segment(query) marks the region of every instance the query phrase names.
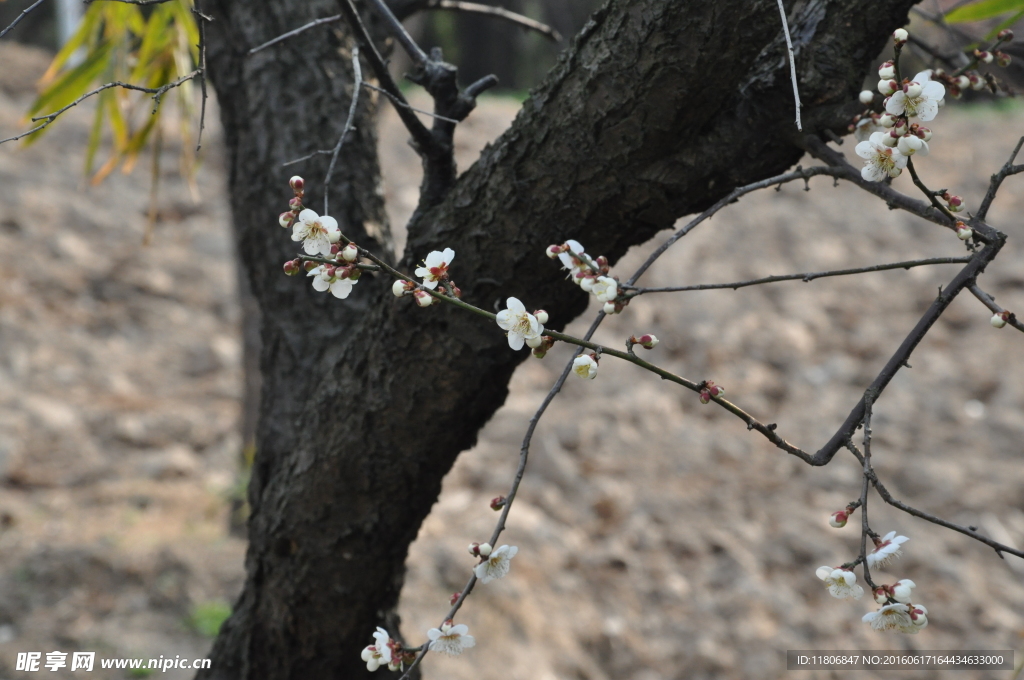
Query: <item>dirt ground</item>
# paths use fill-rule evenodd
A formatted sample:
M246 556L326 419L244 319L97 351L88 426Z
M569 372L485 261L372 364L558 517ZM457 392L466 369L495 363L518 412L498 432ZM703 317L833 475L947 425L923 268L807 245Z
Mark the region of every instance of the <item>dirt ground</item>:
M144 170L88 187L81 173L90 109L79 106L32 148L0 147L0 679L36 676L14 671L17 651L96 651L103 657L203 657L210 647L209 624L241 588L244 542L228 534L229 498L237 482L241 380L239 321L219 132L212 118L197 201L178 178L174 155L164 157L159 221L152 246L143 247L149 181ZM1024 559L1000 558L979 543L871 502L872 526L909 535L904 557L877 579L912 578L932 623L916 637L874 633L859 619L873 604L831 599L813 571L853 558L860 543L856 526L832 530L827 516L859 495L859 471L848 453L815 470L775 449L727 413L610 357L592 382L572 378L537 430L530 467L503 540L521 548L508 578L480 587L459 616L479 642L460 659L429 658L426 678L642 680L884 677L872 673L786 672L786 649L1016 649L1018 666L1024 661ZM805 449L815 450L828 438L955 268L949 265L746 289L643 297L599 330L598 341L619 347L630 333L655 332L662 343L645 357L692 379L713 379L743 406ZM876 406L874 455L880 475L898 499L1024 547L1024 337L1011 328L995 331L983 306L967 294L954 302ZM717 282L965 252L951 233L866 199L858 190L819 179L744 199L682 240L643 280L648 286ZM489 535L495 519L487 501L508 490L525 424L569 355L563 347L517 371L507 403L458 462L411 552L402 609L405 634L416 641L445 614L449 593L462 587L473 564L464 547ZM1024 127L1022 108L948 108L934 122L933 154L919 164L927 183L963 194L970 209ZM1006 308L1024 310L1023 192L1012 178L989 216L1011 239L981 282ZM392 220L400 226L415 204L419 167L392 112L385 113L382 151ZM1 45L0 136L16 132L46 55ZM461 168L514 118L517 102L490 98L473 113L458 135ZM898 677L1013 678L1005 672L901 672ZM663 238L630 253L614 270L626 276ZM597 308L569 329L582 334ZM905 176L895 186L913 191Z

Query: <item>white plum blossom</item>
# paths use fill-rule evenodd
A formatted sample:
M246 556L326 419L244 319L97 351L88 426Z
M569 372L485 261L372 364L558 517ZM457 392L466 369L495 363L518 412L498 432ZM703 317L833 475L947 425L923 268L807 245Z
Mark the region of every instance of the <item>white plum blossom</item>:
M904 155L909 156L917 154L923 157L928 155L929 151L929 146L926 141L913 134L908 134L899 138L897 145L897 149Z
M340 239L340 232L336 220L329 216L319 216L314 210L304 209L299 214L293 228L292 241L303 241L303 250L310 255L322 255L326 257L331 256L331 245Z
M880 610L866 614L862 617L862 621L869 623L875 631L897 631L907 633L916 633L918 628L911 619L909 605L901 603L884 605Z
M904 536L897 536L895 530L887 534L881 539L875 539L876 544L876 548L866 556L866 560L868 568L882 567L901 556L901 544L909 540L909 538Z
M481 582L485 584L489 582L504 577L509 571L510 567L510 560L518 553L518 547L514 546L502 545L487 556L484 562L482 562L474 568L474 573Z
M866 164L861 173L863 178L868 181L881 181L889 177L897 177L907 165L907 157L898 149L890 148L883 143L887 133L881 132L874 132L867 141L860 142L855 148L857 155L866 160Z
M573 371L578 377L593 379L595 378L598 370L598 362L590 355L585 354L577 357L573 363Z
M856 576L854 572L845 569L823 566L816 569L816 574L826 585L831 595L839 599L845 599L849 598L860 599L864 592L862 587L856 583Z
M910 618L911 618L914 630L910 631L902 631L915 633L922 629L928 625L927 610L923 605L915 604L908 604Z
M618 294L618 283L615 279L605 276L601 276L596 279L590 290L597 298L600 302L610 302L615 300Z
M387 631L381 627L377 627L376 631L373 635L375 644L364 648L361 655L362 660L366 662L367 668L370 672L376 671L380 666L390 665L392 661L392 649L389 647L390 637Z
M315 290L322 292L329 290L336 297L340 299L346 299L352 291L352 287L359 281L346 278L342 279L329 274L326 266L321 265L309 271L307 276L313 277L312 285Z
M903 579L892 585L893 598L902 603L910 603L912 599L911 596L911 591L916 585L911 579Z
M559 253L558 257L565 268L570 270L571 274L574 276L582 269L569 251ZM579 256L585 256L584 248L578 241L572 240L568 240L565 244L572 252Z
M431 289L435 289L439 281L443 279L447 274L448 267L454 258L455 253L451 248L447 248L442 251L433 251L429 253L425 259L423 267L420 267L415 270L415 275L423 279L423 285Z
M910 117L916 116L923 121L929 121L935 118L945 94L945 88L941 83L931 80L931 71L926 70L916 74L907 88L907 92L900 90L896 91L886 103L886 111L894 115L906 115Z
M500 328L507 331L509 346L514 350L519 350L525 345L525 340L539 337L543 333L544 327L535 316L527 312L522 302L516 298L510 296L507 300L507 309L500 311L496 316L496 321Z
M440 628L431 628L427 633L431 650L451 656L459 656L463 650L475 646L475 638L468 634L468 627L464 624L452 625L452 621L445 621Z

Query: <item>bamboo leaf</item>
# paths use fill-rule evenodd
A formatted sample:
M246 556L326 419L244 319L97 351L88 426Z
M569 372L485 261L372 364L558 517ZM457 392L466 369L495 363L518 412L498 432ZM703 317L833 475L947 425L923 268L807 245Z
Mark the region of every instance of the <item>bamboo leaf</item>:
M979 0L981 1L960 7L947 14L945 18L948 23L961 23L991 18L1009 12L1015 12L1024 9L1024 0Z

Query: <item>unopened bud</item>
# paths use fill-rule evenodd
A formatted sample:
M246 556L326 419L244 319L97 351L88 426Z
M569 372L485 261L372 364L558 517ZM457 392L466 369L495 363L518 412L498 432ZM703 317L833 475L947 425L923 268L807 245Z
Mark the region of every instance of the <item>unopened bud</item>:
M956 224L956 233L958 238L965 241L969 239L973 236L973 230L964 223L959 220Z
M294 223L296 219L296 214L290 211L286 211L281 213L279 217L279 222L280 226L286 228L290 228Z
M557 245L552 245L547 248L545 252L547 256L551 259L557 259L562 250L561 246Z
M532 354L535 358L539 359L543 359L547 353L547 349L544 347L540 347L532 350Z
M469 554L475 557L480 556L480 544L476 542L472 542L474 543L469 544L468 549Z
M989 64L993 62L994 57L991 52L979 50L975 50L974 54L978 61L982 63Z
M417 304L421 307L430 307L435 301L433 296L423 290L416 290L413 294Z
M961 75L956 78L955 85L961 89L961 90L969 88L971 84L970 78L966 75Z
M948 93L952 99L960 99L962 95L962 88L955 84L949 86ZM939 100L939 104L942 105L945 99Z
M893 128L898 118L898 117L894 115L889 113L885 113L879 117L879 123L882 127L889 128Z
M341 252L341 257L348 262L353 262L357 259L359 254L358 247L353 243L348 243Z
M304 188L304 181L302 177L296 175L289 180L289 184L293 191L298 195L302 195Z
M303 207L302 202L300 197L297 196L289 200L289 207L292 211L297 213L302 211Z
M896 85L895 81L882 78L877 85L878 92L884 96L888 96L894 93L896 89Z
M708 390L712 397L718 397L725 393L725 388L717 385L710 384Z
M596 265L600 268L604 268L608 267L608 259L602 255L597 257L594 261Z
M616 314L619 310L615 303L611 302L606 302L603 307L603 312L606 314Z
M711 399L710 391L706 389L702 389L699 394L699 398L702 404L708 404Z
M318 263L308 260L303 263L303 268L308 272L320 266Z
M1002 29L997 35L997 39L1002 42L1011 42L1014 38L1014 32L1010 29Z
M975 73L971 73L968 77L970 82L970 85L973 90L980 90L985 88L986 81L979 76L979 75Z
M947 208L954 213L963 211L965 207L963 200L960 196L947 194L943 196L947 203Z
M652 334L645 334L639 337L636 342L643 347L648 350L653 349L657 345L659 341L657 337Z
M897 28L893 33L893 39L896 44L901 44L906 42L909 36L908 32L902 28Z
M859 93L858 97L860 102L865 105L870 105L874 100L874 93L868 90L864 90Z
M335 255L335 256L340 252L340 248L341 247L336 244L332 244L330 250L331 255Z
M457 601L458 601L462 594L461 592L456 592L451 595L450 600L450 605L454 606Z
M1004 312L997 313L991 318L990 322L993 327L997 328L1001 328L1005 327L1009 319L1010 315L1009 311L1002 311Z
M298 260L290 260L285 262L283 268L286 275L290 276L294 276L300 273L300 264Z
M832 513L829 521L830 525L835 528L841 528L846 526L849 516L845 509Z
M926 142L930 141L932 137L932 133L930 129L922 126L917 128L917 134L922 140Z
M548 313L542 309L540 310L536 310L533 314L537 319L539 323L543 325L548 323L549 317Z
M328 233L328 238L329 242L333 244L338 243L341 239L341 233L339 230L335 230Z
M500 511L506 505L507 501L506 496L499 496L492 499L490 503L490 508L495 511Z
M1001 51L994 52L997 65L1001 67L1008 67L1012 61L1011 56Z
M456 298L462 299L462 293L461 289L457 286L450 282L449 281L449 285L452 293Z
M920 96L923 90L922 86L916 82L911 82L903 86L904 93L910 98L916 98Z
M895 128L887 134L883 136L882 140L882 144L887 147L896 147L902 135L896 132Z
M881 605L885 605L888 601L889 595L886 586L879 586L873 589L873 596L876 602Z
M895 69L893 61L887 61L879 66L878 71L879 78L886 81L892 80L895 76Z
M357 267L352 266L345 269L348 271L347 278L353 281L357 281L362 275L362 270Z
M892 129L891 133L895 136L901 136L906 134L908 128L907 124L908 122L906 118L900 117Z
M484 543L479 545L479 555L485 558L489 556L493 550L492 546L488 543Z
M399 279L394 282L392 288L393 294L397 297L401 297L405 295L416 286L411 282Z
M543 338L540 336L530 338L526 338L525 341L526 345L533 349L541 347L544 343Z

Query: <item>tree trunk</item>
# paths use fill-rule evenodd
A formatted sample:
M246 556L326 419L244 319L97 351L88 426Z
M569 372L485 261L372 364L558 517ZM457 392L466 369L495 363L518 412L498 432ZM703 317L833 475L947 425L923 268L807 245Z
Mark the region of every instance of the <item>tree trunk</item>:
M397 634L396 610L407 550L440 491L442 477L506 397L510 373L529 353L512 351L496 325L444 305L423 310L390 294L390 281L365 276L346 301L313 292L307 282L282 276L281 265L296 249L275 221L288 200L287 179L293 170L307 177L311 207L318 208L325 158L284 170L281 162L335 143L347 111L351 80L346 28L320 29L246 59L246 50L306 21L338 11L326 0L211 0L208 56L222 111L230 157L230 190L239 248L263 316L262 403L250 497L252 510L246 586L212 653L213 666L204 679L369 678L358 654L378 624ZM506 133L464 174L444 201L411 224L402 266L407 270L434 248L453 247L457 254L451 273L469 301L488 310L511 295L550 312L552 328L560 329L585 308L587 300L543 255L544 246L577 237L592 252L616 258L684 215L706 207L734 187L782 171L802 155L793 144L793 100L775 0L611 0L594 16ZM867 11L842 0L808 0L791 12L790 23L798 53L805 128L844 130L869 61L880 50L889 32L904 22L912 0L883 0ZM387 254L390 241L382 207L371 108L364 93L355 135L347 142L331 193L332 215L359 244Z

